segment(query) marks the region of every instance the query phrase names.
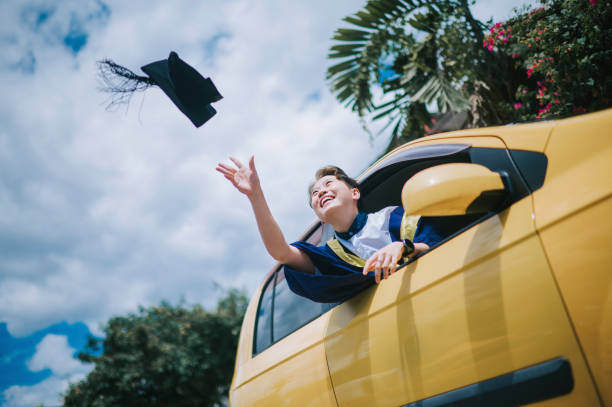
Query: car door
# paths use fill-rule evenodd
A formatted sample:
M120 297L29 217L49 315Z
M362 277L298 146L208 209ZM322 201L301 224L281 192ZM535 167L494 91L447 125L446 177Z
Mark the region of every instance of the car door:
M571 406L592 406L600 404L554 279L534 226L533 207L529 188L523 181L502 138L490 135L440 138L413 143L404 150L429 146L443 149L446 144L469 145L469 161L484 165L492 170L508 172L516 202L498 213L491 214L462 229L385 281L333 309L330 313L324 344L338 406L417 406L440 405L493 406L520 405L543 401L538 405ZM401 170L392 154L386 160Z
M328 321L330 305L316 303L296 295L290 291L284 278L283 270L279 266L267 279L249 304L242 327L234 377L230 392L230 405L235 406L294 406L333 407L337 406L329 376L323 342L324 334ZM308 240L319 241L316 233Z
M564 120L555 126L546 147L549 165L546 185L534 193L536 224L553 271L583 350L599 389L604 405L612 406L612 215L612 144L610 136L612 121L612 108L608 110Z

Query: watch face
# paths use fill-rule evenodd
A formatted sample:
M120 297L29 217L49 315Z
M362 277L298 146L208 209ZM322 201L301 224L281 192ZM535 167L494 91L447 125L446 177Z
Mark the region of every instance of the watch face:
M413 252L411 251L414 251L414 246L413 242L407 239L405 239L403 240L403 244L404 246L406 251L405 254L409 254Z

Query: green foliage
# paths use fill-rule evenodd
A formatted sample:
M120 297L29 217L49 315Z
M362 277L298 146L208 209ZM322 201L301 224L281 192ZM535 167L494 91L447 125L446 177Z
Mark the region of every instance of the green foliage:
M521 82L516 91L514 101L506 106L507 111L515 110L516 120L525 120L557 118L609 107L612 100L612 77L610 73L612 65L612 49L609 44L612 39L612 2L608 0L543 0L543 7L516 16L504 23L498 23L492 27L483 44L491 53L504 54L514 59L516 68L522 71Z
M95 367L83 381L71 385L65 396L64 405L68 407L145 406L212 406L221 402L228 392L234 366L234 361L241 321L248 301L241 292L232 289L226 297L220 300L215 313L207 312L198 305L188 309L163 302L158 306L139 309L138 313L111 318L104 328L105 336L103 340L91 338L86 352L79 354L81 361L95 363Z
M344 103L361 117L371 115L372 120L387 119L392 130L388 149L424 134L424 126L431 124L431 113L468 110L472 113L470 126L503 123L509 119L505 106L513 100L519 73L504 54L495 54L483 49L484 25L472 16L467 0L369 0L363 10L343 20L357 28L339 28L333 37L338 43L330 48L329 59L341 60L328 68L327 77L339 101ZM383 94L386 102L379 105L374 104L373 90L378 88Z
M484 25L473 17L467 0L368 0L364 9L343 20L354 28L339 28L333 38L338 43L332 47L328 58L339 61L328 68L327 76L332 90L340 101L359 115L362 120L368 115L372 120L386 119L391 127L391 137L387 151L400 144L423 135L434 113L469 110L468 128L522 121L564 117L570 115L610 107L612 99L612 77L609 73L612 65L612 0L541 0L544 7L531 11L526 8L515 10L515 17L504 23L496 23L485 36ZM384 103L376 105L373 96L382 93Z

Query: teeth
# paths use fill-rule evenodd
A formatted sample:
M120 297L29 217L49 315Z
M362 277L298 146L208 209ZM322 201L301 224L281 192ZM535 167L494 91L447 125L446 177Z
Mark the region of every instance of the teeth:
M334 198L331 196L325 196L321 201L321 206L322 206L328 201L332 200Z

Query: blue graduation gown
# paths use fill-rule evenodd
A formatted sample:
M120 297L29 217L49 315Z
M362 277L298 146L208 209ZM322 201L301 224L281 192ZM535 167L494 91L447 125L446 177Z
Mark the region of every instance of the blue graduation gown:
M328 245L318 246L305 242L300 241L291 244L309 256L316 268L313 274L297 271L288 266L284 266L285 277L290 289L297 294L316 302L327 303L343 302L375 283L374 273L373 271L364 276L361 268L348 263L338 257ZM442 239L437 221L430 221L434 218L421 218L418 223L413 241L428 244L431 248ZM404 208L398 207L390 214L389 223L389 231L394 241L400 241L400 227Z

